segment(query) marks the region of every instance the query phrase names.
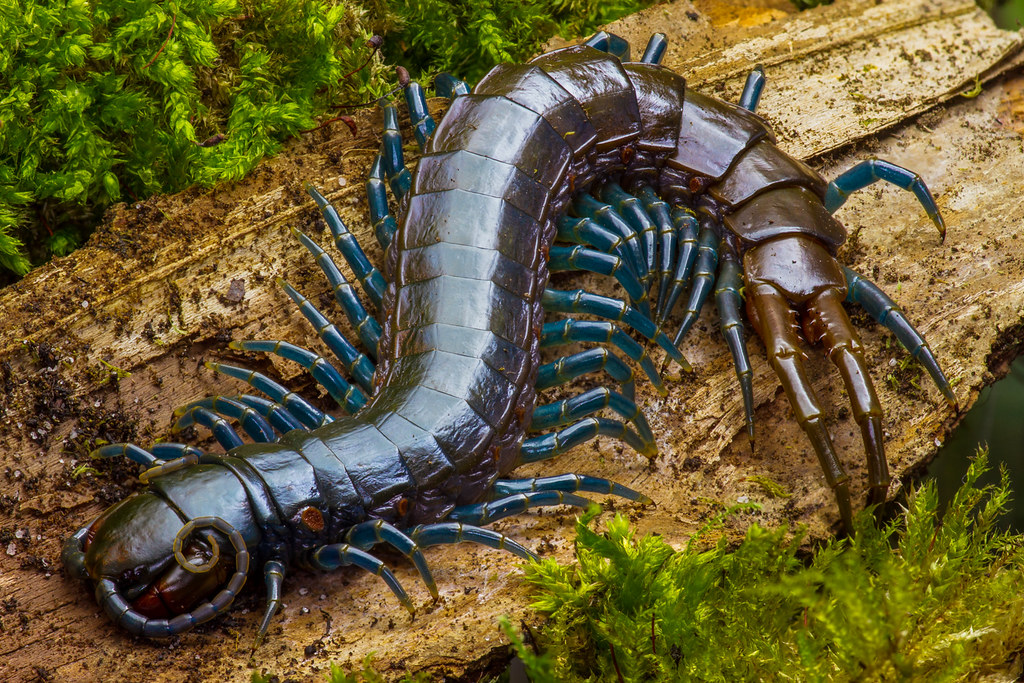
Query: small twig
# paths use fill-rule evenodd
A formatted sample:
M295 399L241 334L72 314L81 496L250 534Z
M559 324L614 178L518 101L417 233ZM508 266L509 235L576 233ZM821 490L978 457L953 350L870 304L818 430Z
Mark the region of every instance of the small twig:
M656 612L652 611L651 622L651 634L652 654L656 654L656 645L655 622Z
M156 53L142 69L148 69L161 54L171 39L176 22L176 10L172 16L172 23L165 40Z
M339 82L349 78L366 67L383 44L383 37L378 35L374 35L366 42L366 46L372 48L371 52L360 66L347 74L339 78Z
M619 683L625 683L625 680L620 669L615 655L614 646L609 642L609 646L613 665L618 678Z
M335 122L340 121L346 124L349 128L353 136L357 136L357 127L355 121L349 116L342 115L328 119L324 121L315 127L301 132L305 133L309 133L320 129Z

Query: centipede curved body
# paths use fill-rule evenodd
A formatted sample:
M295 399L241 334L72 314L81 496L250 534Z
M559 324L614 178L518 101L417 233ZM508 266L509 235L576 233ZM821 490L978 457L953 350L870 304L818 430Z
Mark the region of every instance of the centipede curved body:
M845 297L860 304L897 334L952 396L927 346L885 294L834 261L847 232L831 215L847 193L882 177L916 192L941 228L935 203L917 177L877 160L830 183L777 148L771 129L753 111L761 88L755 71L739 107L686 89L684 77L658 65L664 38L655 36L640 62L629 62L622 40L601 33L586 44L551 52L524 65L499 65L471 91L450 76L438 83L455 98L436 130L416 83L405 87L413 122L425 150L412 177L404 167L393 105L386 104L384 144L368 183L372 219L386 254L382 272L372 267L327 201L311 190L364 292L379 311L379 321L368 313L329 256L302 234L369 354L362 354L299 293L283 285L354 380L351 384L321 356L284 342L238 342L235 348L276 353L303 364L349 414L334 420L258 373L212 363L270 396L215 397L187 406L180 422L210 426L227 453L217 455L167 443L148 451L126 444L103 448L101 455L126 455L148 466L147 489L108 510L68 539L63 558L70 573L95 582L97 598L111 618L133 633L155 637L178 634L225 611L248 577L251 557L261 563L269 600L259 638L279 605L284 574L295 563L328 570L350 563L381 575L406 606L409 597L383 564L366 551L379 542L393 545L414 561L430 591L437 595L421 547L469 539L532 557L521 545L480 525L536 505L585 504L577 490L607 492L643 501L645 496L610 482L579 475L523 480L506 478L521 463L548 458L599 434L617 436L647 455L656 451L646 420L632 401L633 371L606 347L541 364L540 347L576 341L604 341L629 357L660 387L651 357L610 318L636 330L683 364L677 345L714 289L754 433L740 288L746 286L746 309L836 492L844 520L851 515L846 482L801 365L798 334L823 344L844 375L865 440L874 500L888 484L879 426L881 415L855 334L840 304ZM627 291L628 301L547 288L549 270L586 269L615 276ZM537 391L594 370L606 372L621 385L538 407ZM679 298L688 302L674 343L662 331ZM387 207L385 181L402 206L397 223ZM223 417L236 418L255 443L244 443ZM547 311L570 313L569 319L544 324ZM592 415L605 407L620 414L622 422Z

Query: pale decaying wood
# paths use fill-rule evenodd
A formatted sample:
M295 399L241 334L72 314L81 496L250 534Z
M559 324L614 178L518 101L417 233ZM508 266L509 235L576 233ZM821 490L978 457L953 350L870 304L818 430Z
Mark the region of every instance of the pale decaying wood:
M69 476L84 455L73 446L123 404L143 444L166 432L172 407L201 396L238 389L201 368L203 359L231 357L222 350L227 338L283 338L313 344L300 318L273 282L280 273L327 306L323 280L286 228L320 231L301 184L306 179L325 189L365 244L370 242L360 184L377 143L374 113L362 112L356 140L345 130L307 135L240 184L118 207L87 247L0 292L3 328L0 332L0 456L6 468L0 487L0 680L139 680L246 680L253 665L306 681L333 661L352 665L374 650L381 666L464 675L503 657L505 642L496 625L497 615L527 616L527 596L513 558L470 546L429 551L443 598L434 606L406 561L389 557L420 611L411 623L376 578L349 572L330 576L295 575L287 585L286 609L252 663L246 657L262 598L258 590L243 598L233 617L182 638L176 647L137 641L112 628L81 584L64 578L57 565L61 538L100 510L105 477ZM1024 312L1024 151L1007 113L1011 87L998 80L976 99L955 101L906 124L907 118L955 95L1020 47L1020 35L997 31L970 2L896 2L847 2L797 15L778 3L751 7L670 3L625 20L614 28L640 46L652 30L666 31L672 42L667 62L700 88L733 97L752 63L765 63L769 81L760 111L778 128L781 145L801 157L815 157L828 178L871 153L923 172L947 218L950 234L943 245L912 196L887 186L857 194L838 214L857 237L843 257L887 288L928 336L966 405L1016 351ZM730 361L710 310L684 349L697 371L686 378L670 373L668 398L639 390L662 451L652 463L604 439L530 471L541 473L575 471L613 478L651 494L656 506L627 508L641 531L657 531L677 545L719 506L745 498L762 503L765 511L730 523L724 532L736 537L750 521L809 525L811 538L822 538L836 520L835 504L756 341L752 344L759 437L753 452L741 435L742 413ZM875 325L866 325L863 337L886 410L887 449L898 478L929 460L956 418L922 377L923 391L889 386L890 367L904 357ZM864 475L862 448L833 368L814 357L815 388L831 410L832 432L860 492ZM566 560L571 555L572 513L533 513L495 525L544 554ZM773 499L750 476L768 476L794 495ZM865 144L831 160L820 156L863 137ZM133 373L112 388L111 366ZM296 371L282 363L276 370L290 378Z

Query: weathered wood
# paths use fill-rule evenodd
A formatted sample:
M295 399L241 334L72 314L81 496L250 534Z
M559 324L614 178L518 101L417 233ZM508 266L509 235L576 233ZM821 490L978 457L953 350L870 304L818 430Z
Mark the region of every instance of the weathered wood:
M326 241L301 182L323 187L364 243L371 245L360 186L378 141L375 112L360 112L358 137L328 128L297 141L241 183L117 207L88 246L0 292L0 458L6 469L0 487L0 658L0 680L32 680L38 670L59 680L163 680L247 680L252 665L305 680L324 672L330 660L354 665L373 650L382 666L464 675L505 653L496 615L525 616L527 599L513 558L476 547L437 548L428 553L443 597L435 607L406 561L389 559L420 611L411 623L376 578L344 571L330 576L295 575L286 585L287 608L251 664L246 658L262 601L261 589L244 596L234 616L182 638L177 648L134 640L111 626L81 584L64 578L58 566L60 542L70 530L95 515L128 479L126 467L112 474L71 476L84 457L83 437L135 437L143 444L166 433L172 407L201 396L236 391L238 386L201 368L203 359L234 357L224 350L227 338L284 338L314 345L304 322L273 282L280 273L331 311L322 277L286 228L293 224ZM653 29L670 33L669 65L687 75L691 86L734 97L749 66L764 62L769 79L760 111L777 127L783 148L817 160L829 178L871 153L922 172L937 197L950 228L944 245L910 194L880 186L856 195L838 214L856 236L843 257L886 287L928 336L966 406L1017 351L1024 312L1024 153L1021 148L1018 84L997 81L976 98L937 107L1020 47L1020 35L997 31L969 2L847 2L796 15L777 2L749 8L675 3L653 8L614 27L639 47ZM807 524L813 539L827 534L836 517L834 502L756 341L752 345L759 438L752 453L745 440L735 377L712 310L701 320L684 350L697 370L691 377L670 376L667 399L639 387L662 453L651 463L608 439L531 470L543 474L576 471L615 479L651 494L656 506L627 508L639 527L679 543L717 507L745 497L762 503L765 511L733 523L725 532L739 535L749 522ZM887 450L897 482L929 459L955 419L923 377L893 388L889 375L906 354L891 347L884 332L868 323L863 336L886 411ZM815 389L831 410L832 433L859 490L864 478L862 447L833 367L814 358ZM571 512L531 514L494 525L548 556L571 556ZM749 477L768 476L794 495L773 500ZM832 159L821 156L858 139L864 144ZM275 371L299 383L295 369L281 363ZM110 380L112 367L133 373L116 384ZM910 122L908 115L936 108Z

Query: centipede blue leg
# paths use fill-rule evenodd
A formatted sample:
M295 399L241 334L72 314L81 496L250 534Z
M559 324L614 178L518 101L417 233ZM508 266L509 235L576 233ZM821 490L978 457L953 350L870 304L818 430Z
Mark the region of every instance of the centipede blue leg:
M403 89L405 99L409 112L414 134L421 152L425 150L427 142L436 128L436 124L428 109L425 94L421 85L415 81L409 81Z
M713 289L718 262L718 238L712 228L703 220L699 237L698 252L694 270L693 283L683 320L677 333L673 340L674 345L678 345L698 319L703 306Z
M643 63L659 65L661 62L666 51L668 43L665 33L655 33L650 37L640 60Z
M884 160L873 158L861 162L846 171L829 183L824 202L825 208L830 212L837 210L847 199L852 192L862 189L881 179L905 190L913 192L938 230L944 242L946 231L946 227L933 196L920 176L914 172Z
M413 539L386 521L379 519L375 519L358 524L351 528L346 536L346 541L351 545L367 551L378 543L387 543L403 554L413 562L432 596L436 601L439 597L436 584L422 551Z
M229 342L229 348L237 350L270 353L298 363L308 370L313 378L325 389L332 398L350 414L354 414L365 405L367 398L363 391L343 378L338 372L323 356L288 342L276 340L242 340Z
M765 76L762 65L757 64L748 75L745 85L738 103L739 106L749 111L754 112L758 105L765 83Z
M106 444L91 451L90 457L95 458L104 458L125 457L138 464L148 468L157 464L163 459L156 457L155 454L132 443L115 443L111 444Z
M560 358L540 367L535 385L537 389L541 390L560 385L586 374L604 370L622 387L622 394L631 400L635 399L635 376L633 370L607 348L598 347Z
M204 453L201 449L184 443L168 442L161 442L153 445L150 450L151 454L160 461L168 461L184 457L191 456L201 457Z
M647 212L639 199L635 196L626 192L617 182L607 182L600 189L600 199L611 206L621 217L629 223L639 238L645 258L645 268L647 273L655 273L656 246L658 226Z
M715 293L720 319L720 328L732 355L736 374L741 387L748 435L750 441L754 439L754 412L752 373L747 347L742 313L743 307L743 299L740 291L743 285L742 272L738 259L730 250L724 249Z
M283 434L293 430L306 428L281 404L255 395L242 394L235 398L239 401L252 408L268 420L274 429Z
M207 408L200 406L194 406L187 411L175 424L172 428L172 434L193 423L207 427L221 446L227 451L242 445L243 441L238 433L226 420Z
M470 86L464 81L446 72L444 72L435 77L434 86L439 96L451 99L454 99L463 95L469 94L471 90Z
M245 432L253 441L264 443L276 441L272 425L265 418L252 408L240 402L224 396L213 396L198 400L176 409L174 413L178 418L174 426L174 431L178 431L192 425L195 419L192 408L201 407L209 410L220 416L237 420Z
M333 571L343 566L352 565L365 570L382 578L387 585L402 604L410 613L414 614L414 606L406 591L391 571L380 560L365 552L346 543L337 543L319 547L309 555L309 562L314 568L324 571Z
M516 464L524 464L553 458L574 447L601 435L613 437L626 443L639 453L651 457L656 454L656 448L652 450L642 441L638 435L621 422L604 418L588 417L559 431L542 435L524 440Z
M607 479L571 473L566 474L535 478L509 479L502 479L496 480L493 486L493 491L496 496L504 496L520 493L526 493L536 491L560 491L571 493L582 491L587 492L613 495L645 504L653 503L650 498L625 486Z
M386 250L390 244L397 230L397 223L388 206L385 181L383 153L378 153L371 166L365 185L369 208L369 213L375 236L382 249Z
M624 237L604 227L587 217L572 217L564 215L557 220L557 239L561 241L589 245L605 253L618 255L634 280L639 281L639 276L631 253Z
M280 607L281 603L281 593L286 571L286 566L278 560L268 560L264 565L264 579L267 597L267 604L257 634L253 648L254 652L262 642L269 628L272 619Z
M372 393L372 379L376 369L372 361L365 355L358 351L352 343L306 298L283 279L278 278L277 282L298 306L303 315L315 329L319 337L331 350L335 357L365 391Z
M309 429L314 429L334 421L332 417L322 412L298 394L289 390L261 373L248 369L216 362L206 362L205 366L214 371L243 381L264 394L277 403L283 405L289 413Z
M660 346L686 371L691 371L687 361L664 333L659 330L651 320L621 300L590 293L582 289L565 291L548 288L543 292L542 303L545 309L552 312L573 313L584 313L616 321L624 322L649 340L654 341Z
M669 205L660 198L650 186L644 186L638 190L639 199L643 204L645 210L657 226L658 248L658 304L656 310L657 319L661 319L664 306L668 295L674 263L676 256L678 239L676 227L671 218Z
M588 321L569 318L564 320L546 323L542 329L540 344L542 348L577 342L610 343L640 365L656 389L663 396L667 394L664 384L645 347L639 344L616 325L606 321Z
M356 239L344 224L336 210L312 185L306 184L306 190L313 197L334 237L335 244L346 260L364 291L377 309L382 310L383 293L386 287L386 283L380 271L370 262Z
M586 391L576 396L536 407L533 413L530 427L530 431L539 431L565 425L608 408L634 425L645 446L641 452L647 452L654 444L654 437L643 413L636 403L618 393L603 387L598 387Z
M393 102L385 100L379 102L384 115L384 127L382 135L382 142L381 153L383 157L383 169L394 197L399 201L408 193L412 183L412 177L405 165L401 135L398 123L398 111Z
M677 209L672 211L672 217L673 225L677 234L678 254L675 258L675 268L668 295L664 300L659 298L657 316L659 320L663 320L671 314L679 298L689 285L698 254L700 245L698 240L699 228L697 218L685 210Z
M154 476L164 464L176 461L180 463L195 464L203 456L203 452L195 446L188 445L184 443L155 443L150 451L146 451L143 447L130 443L107 443L98 447L89 454L89 458L125 458L144 467L149 476Z
M604 31L599 31L587 40L584 44L617 57L620 61L625 62L630 61L630 47L629 42L617 35L608 33Z
M647 284L650 274L647 268L647 260L644 250L643 242L632 226L609 205L587 194L581 194L576 197L571 205L574 213L579 216L590 218L622 238L628 251L627 260L630 260L640 281Z
M360 340L370 352L372 358L377 359L379 340L382 330L380 323L367 311L355 291L330 256L314 241L300 231L293 228L293 233L313 256L332 288L332 292L336 300L342 308Z
M448 518L454 521L472 525L488 524L506 517L522 513L532 507L567 505L585 508L593 502L588 499L558 490L523 492L485 502L457 507L452 510Z
M515 541L501 533L491 530L457 522L444 522L427 525L421 525L416 527L409 532L409 536L421 547L429 547L435 545L460 543L465 541L477 543L495 549L506 550L526 561L538 560L536 555Z
M849 268L844 268L848 288L846 301L860 305L875 321L885 326L909 353L922 364L948 403L956 408L958 402L949 383L932 351L924 338L909 321L898 305L882 290L872 282Z
M554 246L550 248L548 267L551 272L559 272L573 270L581 270L614 277L624 289L632 305L637 306L639 311L650 318L650 310L647 298L647 291L630 271L623 266L623 261L617 256L578 245L570 247L566 246Z

